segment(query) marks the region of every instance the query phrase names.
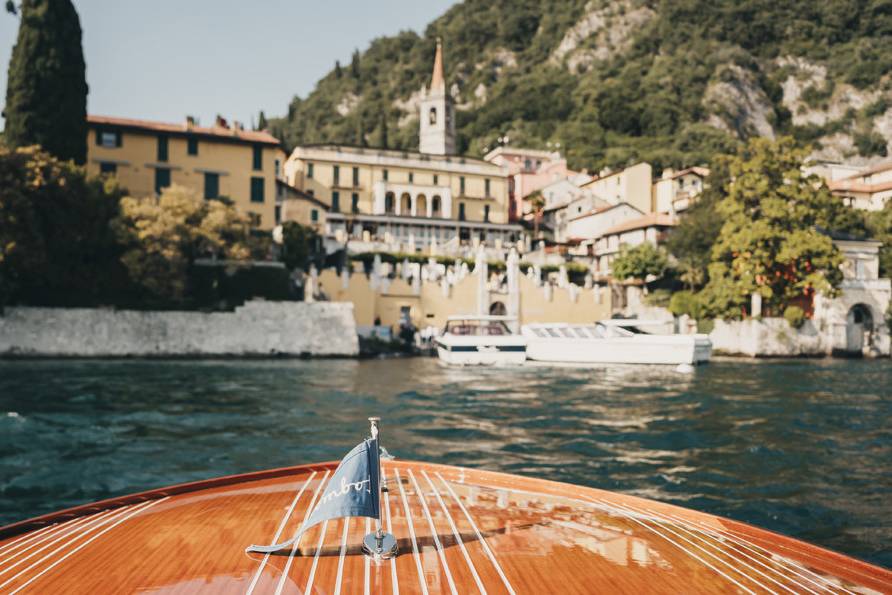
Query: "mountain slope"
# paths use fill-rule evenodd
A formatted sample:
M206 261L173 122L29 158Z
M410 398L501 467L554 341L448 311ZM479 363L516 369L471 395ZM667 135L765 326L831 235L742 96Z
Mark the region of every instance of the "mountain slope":
M645 159L660 167L696 164L752 135L790 134L813 145L815 157L866 163L882 159L892 148L892 0L676 0L672 1L624 0L465 0L431 23L421 37L413 32L375 39L364 53L355 53L350 64L335 66L306 98L294 97L285 116L271 121L272 130L290 147L300 143L338 142L410 149L417 148L417 102L422 85L428 82L437 35L443 37L448 81L458 108L457 123L460 150L476 156L495 146L498 137L508 134L511 144L537 147L560 146L574 167L618 166Z

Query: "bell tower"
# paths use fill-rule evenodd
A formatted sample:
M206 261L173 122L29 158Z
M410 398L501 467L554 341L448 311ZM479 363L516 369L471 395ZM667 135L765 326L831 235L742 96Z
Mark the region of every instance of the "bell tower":
M448 155L455 153L455 139L454 106L446 88L443 65L442 42L438 37L431 82L420 104L420 125L419 144L420 152L429 154Z

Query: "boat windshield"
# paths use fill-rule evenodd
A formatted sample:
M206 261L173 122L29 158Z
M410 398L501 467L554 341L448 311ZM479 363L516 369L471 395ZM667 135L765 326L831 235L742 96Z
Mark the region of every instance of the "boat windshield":
M447 322L445 332L455 335L484 336L495 336L510 335L511 333L506 324L502 321L480 320L455 320Z

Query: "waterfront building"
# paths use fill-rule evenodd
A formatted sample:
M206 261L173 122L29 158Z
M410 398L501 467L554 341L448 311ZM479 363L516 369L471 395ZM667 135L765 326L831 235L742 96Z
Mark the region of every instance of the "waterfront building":
M701 167L691 167L678 171L671 169L664 169L660 177L653 185L654 208L657 213L677 214L683 212L689 208L704 189L706 178L709 174L709 169Z
M92 174L113 176L135 197L158 195L165 187L176 184L192 188L208 199L227 197L242 211L249 214L261 229L272 229L276 223L276 181L281 174L284 155L278 140L265 131L248 131L237 123L231 126L219 116L213 127L201 127L190 117L180 124L92 115L88 118L88 150L87 171Z
M532 218L535 209L529 197L544 187L559 180L570 178L578 173L568 169L566 160L556 151L546 151L505 146L500 146L485 154L484 160L506 168L509 176L509 222Z
M509 222L508 172L504 167L484 160L454 154L455 136L452 99L446 91L443 63L442 45L438 43L430 87L424 93L420 106L419 152L332 144L303 145L296 147L286 161L284 168L287 184L327 205L326 232L348 241L348 249L367 247L377 242L392 250L419 250L431 245L455 247L475 241L506 245L521 240L522 227Z
M317 198L288 184L283 180L276 180L276 187L277 191L276 198L276 222L293 221L311 227L321 234L325 233L328 206Z
M631 248L647 243L657 246L665 242L671 229L677 225L677 216L665 213L649 213L641 216L623 221L603 231L592 245L593 265L599 276L607 277L611 275L611 263L619 253L623 246Z
M837 164L821 164L813 168L814 172L824 176L831 191L838 196L842 197L847 204L855 208L866 210L881 210L885 204L892 196L892 161L852 172L851 168Z

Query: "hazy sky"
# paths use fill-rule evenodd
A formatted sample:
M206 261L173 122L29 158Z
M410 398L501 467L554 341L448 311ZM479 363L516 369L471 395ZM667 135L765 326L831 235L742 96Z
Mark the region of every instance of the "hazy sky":
M283 115L293 94L305 96L337 60L348 63L354 48L365 49L373 38L411 29L421 33L429 22L444 12L455 0L257 0L253 2L230 0L73 0L81 19L89 88L88 113L179 122L187 114L197 115L203 124L210 124L217 113L249 124L261 108L269 115ZM0 8L0 104L5 103L7 64L17 33L18 19Z

